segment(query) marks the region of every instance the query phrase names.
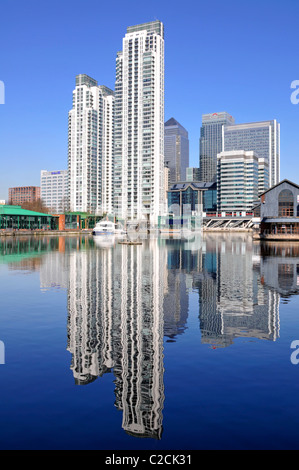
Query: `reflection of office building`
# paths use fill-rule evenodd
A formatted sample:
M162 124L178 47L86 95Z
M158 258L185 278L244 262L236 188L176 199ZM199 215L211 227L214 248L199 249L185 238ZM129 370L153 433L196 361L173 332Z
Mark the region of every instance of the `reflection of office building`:
M164 295L163 307L164 315L164 335L170 339L168 340L173 340L177 335L182 334L185 330L188 317L189 297L187 290L186 279L186 275L179 270L172 269L167 271L167 289Z
M52 251L48 253L44 256L42 260L42 264L40 270L40 286L42 290L55 289L67 289L69 282L69 274L68 257L65 253L65 237L59 237L57 251Z
M222 236L206 236L206 242L203 246L203 275L198 284L200 299L200 326L202 334L202 342L224 347L233 343L234 338L241 337L251 337L275 341L279 335L279 295L262 284L260 271L257 267L251 237L242 236L226 238ZM213 254L213 260L209 257Z
M188 133L184 127L177 121L173 117L165 123L164 132L165 158L165 163L170 170L170 184L173 184L179 181L184 181L186 177L186 170L189 164L189 142Z
M70 259L70 279L68 297L68 348L72 355L72 370L77 384L87 384L107 372L113 371L115 378L116 407L123 411L123 429L134 436L160 438L162 431L162 413L164 398L163 371L163 299L164 286L159 276L165 266L164 251L157 248L157 240L152 240L145 246L136 247L123 245L106 249L102 247L95 252L90 250L73 252Z

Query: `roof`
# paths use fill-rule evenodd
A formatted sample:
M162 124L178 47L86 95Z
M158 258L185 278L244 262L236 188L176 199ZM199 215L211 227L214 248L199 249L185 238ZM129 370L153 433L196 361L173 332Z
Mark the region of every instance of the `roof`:
M299 223L299 217L266 217L262 219L264 223L281 223L285 224L292 223Z
M299 185L298 185L295 183L294 183L287 179L285 179L281 181L275 185L268 189L264 192L259 195L259 197L260 197L270 191L282 184L285 183L287 183L293 186L298 189L299 189Z
M46 217L48 216L53 217L52 215L44 213L36 212L28 210L22 209L21 206L7 205L0 205L0 216L3 215L27 216L41 216Z
M193 187L193 189L198 190L206 190L210 189L214 187L214 185L216 189L216 182L179 182L174 184L170 187L170 191L174 191L185 190L189 187Z
M174 118L173 117L171 118L167 121L166 121L164 125L165 125L165 127L177 126L183 129L187 132L185 128Z

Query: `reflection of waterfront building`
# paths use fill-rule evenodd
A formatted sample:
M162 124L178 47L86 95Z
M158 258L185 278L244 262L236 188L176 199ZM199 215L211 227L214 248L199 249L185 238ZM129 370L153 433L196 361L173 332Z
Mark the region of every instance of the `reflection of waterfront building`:
M68 296L68 349L72 355L72 370L77 384L85 384L94 381L97 377L113 370L115 382L116 407L123 411L123 427L126 432L135 436L160 438L162 431L162 413L164 398L163 371L163 299L164 287L159 275L165 265L163 250L158 250L157 240L151 240L144 246L116 246L109 249L72 252L70 260L70 280Z
M261 269L262 283L281 295L285 299L293 295L299 295L299 245L289 243L286 245L283 243L277 243L273 245L262 245L261 250Z

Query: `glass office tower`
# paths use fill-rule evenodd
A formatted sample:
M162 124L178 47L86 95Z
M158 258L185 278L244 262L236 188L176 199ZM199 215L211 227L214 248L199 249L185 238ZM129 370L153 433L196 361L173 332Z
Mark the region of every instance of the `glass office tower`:
M234 124L235 120L232 116L225 112L220 113L206 114L202 115L202 124L200 138L200 180L206 182L216 181L217 175L217 154L222 151L222 135L223 137L222 129L224 125L227 126Z
M269 168L269 183L270 187L276 185L280 180L280 124L275 120L267 121L239 124L231 126L224 126L223 131L223 151L242 150L255 152L259 158L263 158L268 162Z
M180 181L184 181L186 176L186 170L189 165L189 142L188 133L184 127L179 122L173 118L171 118L165 123L164 132L164 143L165 155L164 160L165 164L169 170L169 183L173 184Z
M186 181L191 181L189 182L196 181L200 181L200 169L198 168L193 167L190 167L186 168Z
M217 204L219 212L232 213L251 212L253 207L258 201L259 173L259 160L257 156L254 152L236 151L218 153L217 161Z

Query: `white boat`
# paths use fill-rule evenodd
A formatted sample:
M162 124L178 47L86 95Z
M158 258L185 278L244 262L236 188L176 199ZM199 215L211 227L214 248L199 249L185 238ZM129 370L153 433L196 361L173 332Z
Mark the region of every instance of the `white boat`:
M106 235L104 236L110 235L108 236L126 235L126 233L122 226L119 224L114 223L110 221L105 220L101 220L103 221L98 222L91 233L95 236L101 236Z

